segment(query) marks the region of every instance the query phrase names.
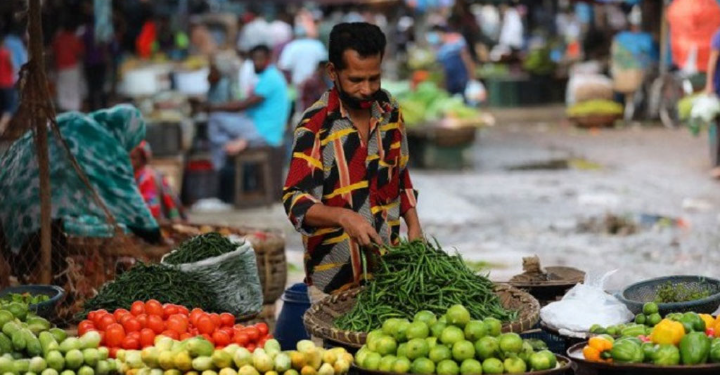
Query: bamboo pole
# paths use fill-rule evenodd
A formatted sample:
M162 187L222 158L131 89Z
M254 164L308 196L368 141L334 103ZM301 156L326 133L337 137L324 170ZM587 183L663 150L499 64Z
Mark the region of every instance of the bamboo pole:
M33 103L36 110L31 115L31 124L35 133L35 141L38 164L40 191L41 215L40 227L41 243L41 252L39 281L44 284L51 284L52 278L51 215L51 187L49 161L47 115L38 108L37 103ZM29 40L29 59L30 77L28 84L42 90L47 90L46 86L41 88L42 76L44 71L43 40L41 18L41 0L29 0L28 22ZM28 98L29 100L46 99L45 95Z

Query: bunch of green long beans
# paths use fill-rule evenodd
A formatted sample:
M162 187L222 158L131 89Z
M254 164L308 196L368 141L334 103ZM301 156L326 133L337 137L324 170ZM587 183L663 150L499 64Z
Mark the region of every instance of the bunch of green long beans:
M504 309L498 297L494 292L494 285L489 279L475 273L467 267L459 255L452 256L443 251L438 243L433 244L420 241L402 242L397 246L384 247L386 254L379 258L377 268L363 290L358 293L355 307L335 321L335 325L342 330L368 332L381 327L383 322L390 318L406 318L411 320L418 311L429 310L438 315L443 315L450 306L460 303L469 310L473 319L492 317L505 321L510 321L516 318L517 312Z
M211 296L207 291L209 287L202 278L194 274L184 272L174 268L160 264L147 264L139 262L128 271L120 275L113 281L104 284L95 297L86 301L83 306L84 310L79 316L84 317L91 311L99 309L105 309L111 312L119 308L129 309L133 302L155 299L163 303L169 303L181 305L191 308L199 307L207 311L217 311L214 307L214 302Z
M234 243L227 238L217 232L212 232L196 236L182 243L177 249L166 256L163 260L164 263L178 265L176 264L192 263L206 259L216 257L233 251L237 249L238 245Z

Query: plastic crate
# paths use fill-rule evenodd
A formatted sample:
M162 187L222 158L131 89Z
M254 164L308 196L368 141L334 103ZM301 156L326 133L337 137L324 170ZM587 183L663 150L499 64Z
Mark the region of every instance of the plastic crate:
M149 123L146 127L146 141L151 145L153 156L162 157L176 156L181 154L183 151L183 133L181 124L173 122L158 122L154 123Z
M565 355L567 350L569 347L568 343L565 338L543 330L538 323L533 329L519 335L524 339L535 339L540 340L546 343L550 351L557 354Z

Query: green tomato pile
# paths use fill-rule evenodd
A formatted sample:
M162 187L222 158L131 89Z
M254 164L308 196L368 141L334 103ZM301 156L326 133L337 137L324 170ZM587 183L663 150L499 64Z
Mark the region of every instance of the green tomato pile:
M453 305L439 320L431 311L422 311L417 313L412 320L392 318L384 321L382 328L369 333L365 344L355 356L355 364L364 369L398 373L450 375L506 374L515 374L552 369L559 366L556 356L544 347L535 345L514 333L501 334L501 322L496 319L472 320L467 309L461 305Z

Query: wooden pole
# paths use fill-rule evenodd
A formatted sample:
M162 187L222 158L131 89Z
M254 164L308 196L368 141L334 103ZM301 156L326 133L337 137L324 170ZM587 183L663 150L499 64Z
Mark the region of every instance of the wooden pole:
M48 143L48 128L47 115L37 107L37 103L33 103L36 110L31 115L31 123L35 132L35 141L38 164L40 191L41 215L40 226L41 242L41 252L39 282L45 284L50 284L52 280L52 261L51 226L52 222L51 213L51 190ZM42 80L38 80L42 75L44 67L42 26L41 21L41 0L29 0L28 24L29 38L29 66L30 70L29 81L25 83L45 91L47 87L39 87ZM35 96L27 99L36 100ZM44 99L47 97L43 95L39 97Z

